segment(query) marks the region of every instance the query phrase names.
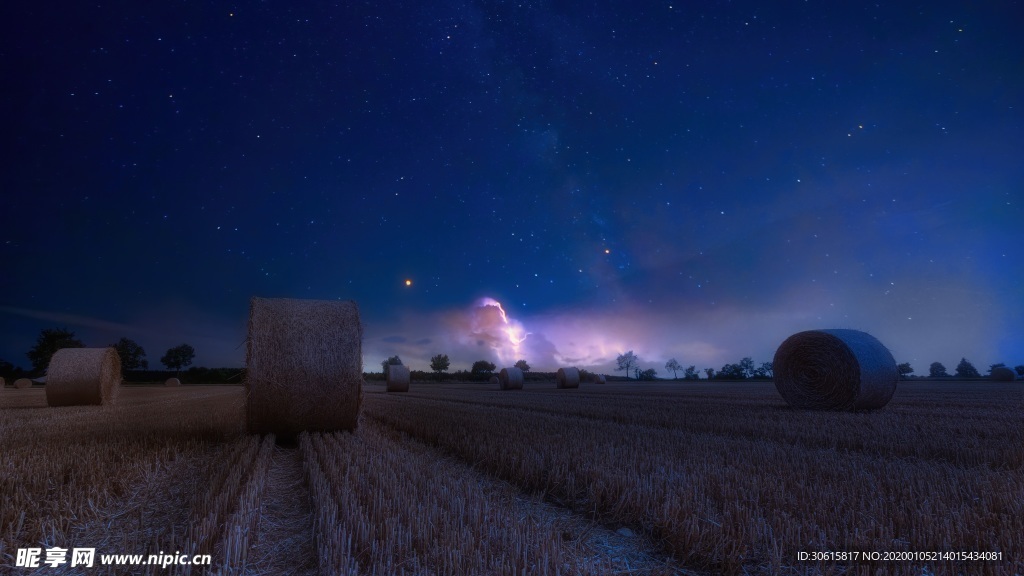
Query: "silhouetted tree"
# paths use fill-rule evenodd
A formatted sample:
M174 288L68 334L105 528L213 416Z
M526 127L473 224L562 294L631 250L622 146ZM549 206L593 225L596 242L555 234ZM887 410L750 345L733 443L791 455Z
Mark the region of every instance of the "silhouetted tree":
M741 364L733 364L725 364L715 377L718 379L745 379L745 374Z
M773 364L772 360L767 362L763 362L755 372L754 375L758 377L769 378L773 378Z
M492 373L496 368L495 364L485 360L477 360L472 366L470 372L476 374L488 374Z
M394 355L382 361L382 372L386 378L388 371L388 365L403 365L402 361L398 355Z
M76 338L74 332L65 329L44 329L40 332L35 345L26 355L32 364L33 370L37 373L43 373L47 369L53 355L57 350L65 348L82 348L86 345Z
M638 359L631 349L630 351L623 354L618 355L617 360L616 358L617 366L616 371L624 370L628 379L629 377L630 369L635 366L638 361Z
M945 367L942 363L938 362L932 362L929 368L929 378L940 378L949 376L947 371Z
M707 379L710 380L714 378L715 376L715 370L712 368L705 368L704 371L707 375Z
M692 366L687 367L684 373L684 380L699 380L699 374L694 365L690 365Z
M672 371L673 375L673 379L677 379L677 371L682 370L682 367L676 359L672 357L665 365L666 370Z
M181 369L191 365L195 355L195 351L193 347L184 343L181 345L168 349L165 355L160 359L161 363L169 369L175 370L177 376Z
M744 357L737 365L740 370L742 374L742 378L749 378L754 376L755 370L753 361L751 357Z
M1024 365L1019 365L1014 367L1014 369L1020 377L1024 377Z
M514 365L514 367L518 368L525 373L530 371L530 367L525 359L519 359Z
M656 379L656 369L652 368L647 369L639 371L637 377L638 375L638 380L652 380Z
M146 354L145 350L136 342L126 337L122 337L117 343L111 345L117 352L120 359L122 374L130 370L140 370L148 369L148 362L145 358Z
M962 358L955 371L955 376L959 378L979 378L980 374L972 364L964 358Z
M900 379L907 379L908 375L914 372L913 368L911 367L910 363L901 363L897 365L897 371L899 375Z
M442 373L447 371L450 365L450 362L448 356L443 354L437 354L431 358L430 365L431 368L436 374L439 380Z

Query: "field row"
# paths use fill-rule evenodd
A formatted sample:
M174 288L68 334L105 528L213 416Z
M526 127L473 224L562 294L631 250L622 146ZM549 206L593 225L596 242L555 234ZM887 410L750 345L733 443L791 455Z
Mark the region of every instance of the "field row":
M798 551L842 550L999 550L1024 571L1020 533L1024 533L1024 475L1021 470L977 465L977 459L968 455L976 446L970 439L946 438L954 453L961 449L965 454L935 461L886 453L903 440L892 428L883 429L876 453L793 444L766 416L762 422L769 427L758 436L745 431L745 410L717 415L741 431L730 435L728 426L711 432L685 428L685 422L704 418L697 409L686 411L677 426L663 428L530 410L400 395L367 394L363 413L529 491L543 491L581 512L638 527L662 541L679 561L694 567L722 573L841 570L843 563L797 564ZM860 436L863 423L856 415L841 415L837 420L807 424L802 437L816 433L840 438ZM974 573L1002 573L1006 564L946 564L932 568ZM618 406L616 413L642 418L660 403L650 401L639 407ZM867 567L871 572L892 573L893 563ZM921 566L903 564L898 569L920 574Z

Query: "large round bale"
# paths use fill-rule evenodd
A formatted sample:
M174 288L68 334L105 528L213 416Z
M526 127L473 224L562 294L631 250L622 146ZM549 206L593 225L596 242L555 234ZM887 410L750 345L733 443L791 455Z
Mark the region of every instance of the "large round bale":
M572 367L569 368L559 368L556 374L557 388L563 389L566 388L579 388L580 380L579 369Z
M357 304L352 301L337 301L255 298L251 300L247 343L246 376L246 416L248 430L253 433L271 433L283 438L293 438L303 431L322 431L354 430L357 425L362 396L362 329Z
M408 392L410 383L410 371L405 365L389 365L386 377L386 392Z
M1012 381L1016 380L1016 374L1013 369L1005 366L1002 366L991 369L990 378L995 381Z
M21 378L14 381L13 386L16 389L21 389L30 388L32 385L32 381L27 378Z
M100 405L114 403L121 380L121 365L119 356L113 347L106 348L66 348L58 350L51 359L47 373L45 389L47 404L52 406Z
M522 370L516 367L508 367L501 370L498 376L500 388L502 390L517 390L523 388L524 378Z
M177 387L182 385L181 380L175 377L171 377L165 381L164 385L168 387Z
M786 339L776 351L773 362L774 382L781 396L793 407L828 410L853 410L882 408L891 400L899 377L895 361L889 350L871 335L861 331L846 329L800 331Z

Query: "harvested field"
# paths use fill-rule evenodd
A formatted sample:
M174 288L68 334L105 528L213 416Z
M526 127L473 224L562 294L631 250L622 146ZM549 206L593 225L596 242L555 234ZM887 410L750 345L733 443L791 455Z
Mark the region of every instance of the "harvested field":
M0 453L0 574L81 574L70 567L15 568L18 548L93 545L99 554L155 554L161 551L211 555L213 572L246 574L1024 574L1024 397L1019 384L992 382L901 382L888 407L872 412L818 412L789 408L770 383L585 383L568 396L551 383L527 382L520 394L503 393L487 385L421 383L406 395L385 394L385 383L367 385L358 431L306 434L292 442L244 433L244 390L239 386L124 387L118 405L47 408L44 388L12 390L0 397L0 435L11 439ZM999 560L966 560L949 556L908 560L872 560L867 553L971 552L1000 554ZM207 567L121 567L86 573L209 573ZM800 560L800 553L858 552L860 559Z

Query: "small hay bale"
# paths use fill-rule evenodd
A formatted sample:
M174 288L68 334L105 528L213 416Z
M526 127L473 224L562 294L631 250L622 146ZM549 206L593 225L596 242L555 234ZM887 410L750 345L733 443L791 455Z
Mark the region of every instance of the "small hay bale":
M180 386L182 385L181 380L175 377L171 378L167 379L164 384L166 386L171 387L175 387Z
M408 392L410 383L410 371L405 365L389 365L388 368L386 382L386 392Z
M570 367L571 368L559 368L556 374L557 388L561 389L568 388L578 388L580 383L580 377L578 369Z
M498 377L501 390L518 390L523 388L524 376L522 370L516 367L508 367L501 370Z
M893 355L876 338L862 331L846 329L800 331L786 339L779 347L774 356L774 383L781 396L793 407L828 410L853 410L882 408L891 400L899 377Z
M106 348L66 348L58 350L50 360L45 388L47 405L54 406L101 405L114 403L121 380L121 365L119 356L113 347Z
M1013 369L1005 366L992 368L990 376L991 380L998 381L1016 381L1016 374Z
M498 385L500 384L500 380L498 376L496 375L492 375L489 379L489 383L493 385Z
M21 389L30 388L32 385L32 381L27 378L19 378L13 384L14 389Z
M246 416L248 430L253 433L271 433L283 438L293 438L303 431L329 432L356 429L362 397L362 327L357 305L354 301L274 299L253 297L251 301L247 343L246 376Z
M606 379L605 375L601 374L594 374L592 378L593 382L599 384L604 384L606 383Z

